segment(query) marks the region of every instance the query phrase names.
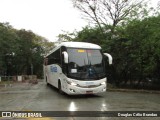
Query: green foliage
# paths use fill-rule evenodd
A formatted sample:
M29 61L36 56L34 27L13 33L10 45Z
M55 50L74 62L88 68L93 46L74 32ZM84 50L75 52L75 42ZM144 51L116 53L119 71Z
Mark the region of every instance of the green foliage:
M159 34L160 28L156 26L160 26L160 16L156 17L153 17L147 18L141 21L134 21L127 26L126 31L125 31L128 37L128 39L132 40L132 43L133 49L131 49L133 54L135 55L135 61L137 65L138 63L139 69L140 71L143 76L143 77L152 76L152 78L155 74L154 72L157 68L158 62L160 58L160 54L159 52L160 48L159 44L160 36L160 32Z
M52 46L53 47L54 44L50 42L49 42L44 38L35 34L31 31L21 30L17 30L13 28L7 23L0 23L0 75L12 75L31 74L35 74L39 77L41 77L43 72L43 56L47 50L48 52Z
M127 25L122 27L120 26L117 32L119 33L119 34L118 38L114 39L112 39L110 52L113 56L114 60L114 66L116 70L116 73L119 84L124 82L127 83L128 80L132 80L131 84L135 83L138 85L143 81L147 80L148 78L153 79L153 78L160 79L160 64L159 66L160 58L160 32L159 34L160 28L157 26L160 26L160 16L156 16L158 17L152 17L146 18L143 20L136 20L130 21ZM137 83L136 79L137 80L139 81ZM159 83L160 85L160 80Z
M7 67L11 62L11 56L15 53L16 49L16 45L17 35L15 33L13 28L7 23L4 24L0 23L0 72L2 72L7 71Z
M82 31L77 32L76 37L75 36L74 41L91 42L89 43L101 44L104 38L102 33L100 31L98 27L94 28L92 28L87 26L85 27L84 27Z
M113 78L112 80L117 80L114 82L121 84L128 84L129 81L132 86L136 85L137 86L141 84L146 82L146 80L151 79L160 79L160 31L160 16L152 16L154 17L149 17L142 20L135 19L131 21L128 21L128 23L123 25L124 26L120 25L115 28L115 32L113 37L111 30L110 32L110 26L105 26L103 29L105 30L105 34L101 34L101 33L98 27L90 28L92 27L86 27L82 30L76 33L75 36L74 41L91 42L99 45L102 46L103 51L106 52L110 53L113 57L113 64L112 69L110 73ZM152 83L160 84L160 81L156 80L157 81Z

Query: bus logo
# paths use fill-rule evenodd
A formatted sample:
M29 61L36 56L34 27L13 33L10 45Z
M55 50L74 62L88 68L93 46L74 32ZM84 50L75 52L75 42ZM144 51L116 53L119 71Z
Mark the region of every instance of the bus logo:
M93 82L86 82L86 85L93 85L95 83Z
M57 72L57 67L51 66L50 67L51 72Z

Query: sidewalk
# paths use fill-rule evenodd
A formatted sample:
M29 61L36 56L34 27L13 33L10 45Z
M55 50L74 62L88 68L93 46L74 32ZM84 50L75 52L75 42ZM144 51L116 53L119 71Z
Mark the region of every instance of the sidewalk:
M156 90L158 91L154 90L149 90L137 89L139 90L133 89L125 89L113 88L109 88L106 90L114 92L128 92L141 93L151 93L160 94L160 91Z
M18 82L4 83L0 83L0 90L1 92L6 91L17 91L20 90L18 91L25 90L30 90L32 88L33 89L37 89L37 87L39 84L40 83L35 84L27 81L28 82Z

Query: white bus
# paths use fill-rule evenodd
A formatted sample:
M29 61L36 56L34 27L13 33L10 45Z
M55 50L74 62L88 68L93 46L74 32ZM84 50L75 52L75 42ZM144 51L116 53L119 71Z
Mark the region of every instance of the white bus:
M58 88L61 93L64 92L70 95L83 94L92 94L104 92L106 91L107 83L107 79L105 73L105 65L103 57L104 57L101 51L101 47L95 44L82 42L64 42L52 50L49 54L45 56L44 63L44 78L47 84L49 84L57 88ZM104 54L109 58L109 64L112 64L112 56L107 53Z

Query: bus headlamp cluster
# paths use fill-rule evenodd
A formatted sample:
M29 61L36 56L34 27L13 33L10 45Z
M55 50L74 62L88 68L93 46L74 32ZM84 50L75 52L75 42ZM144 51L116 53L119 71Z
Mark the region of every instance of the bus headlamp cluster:
M106 83L107 82L102 82L101 85L105 85Z
M77 86L77 84L73 82L66 80L67 83L73 86Z
M71 81L70 85L75 86L77 86L77 84L72 82Z

